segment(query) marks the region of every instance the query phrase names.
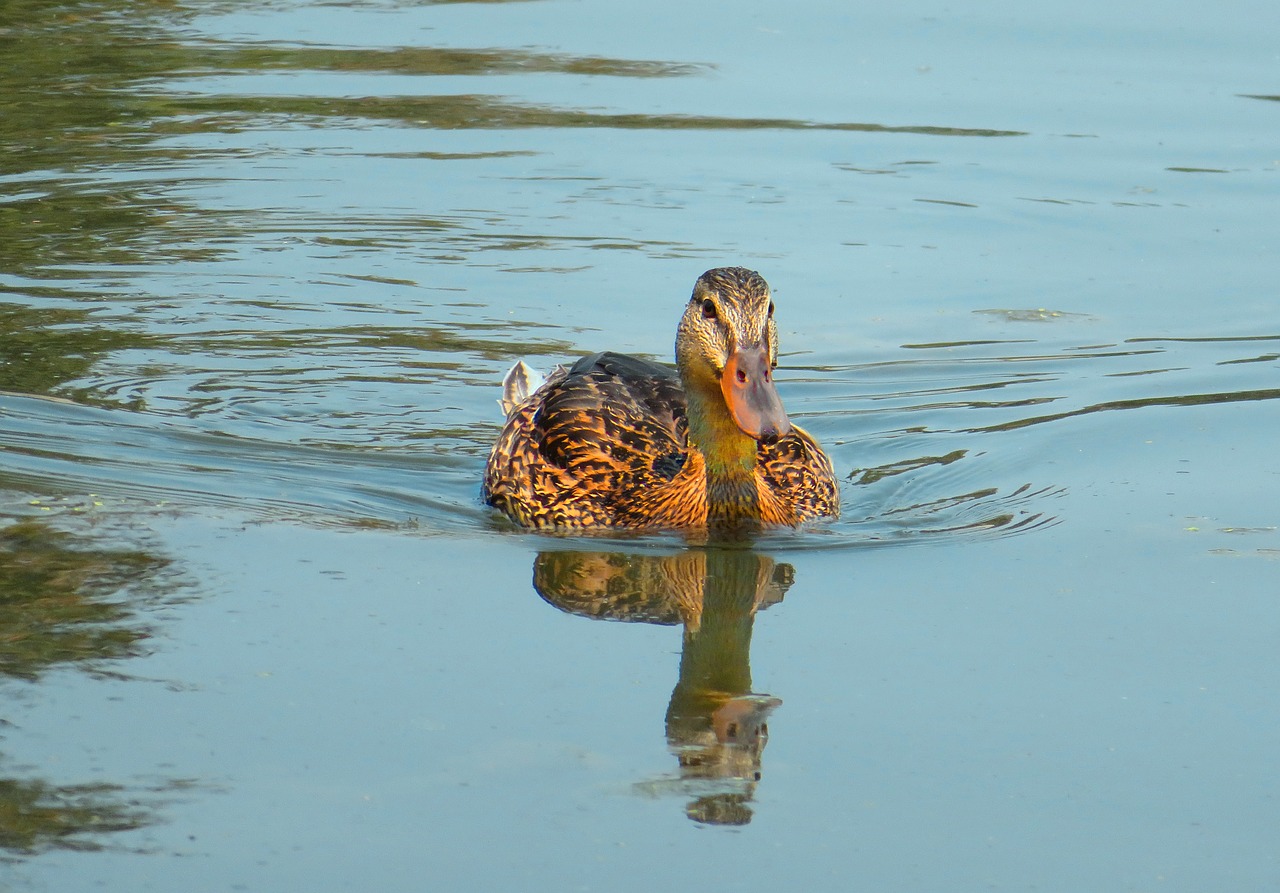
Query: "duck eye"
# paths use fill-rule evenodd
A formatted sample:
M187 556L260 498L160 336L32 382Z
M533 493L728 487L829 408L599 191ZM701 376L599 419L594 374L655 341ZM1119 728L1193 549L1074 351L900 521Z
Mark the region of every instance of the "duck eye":
M775 307L774 308L774 304L771 300L768 305L767 311L767 315L770 319L773 316Z
M718 315L717 307L714 301L710 299L704 299L701 306L702 314L706 319L716 319Z

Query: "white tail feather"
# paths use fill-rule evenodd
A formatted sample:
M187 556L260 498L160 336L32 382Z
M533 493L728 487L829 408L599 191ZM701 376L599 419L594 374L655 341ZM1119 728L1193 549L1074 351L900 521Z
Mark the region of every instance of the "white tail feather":
M503 380L503 395L498 401L502 407L505 414L509 415L535 391L543 383L544 379L542 375L527 365L524 361L520 360L509 370Z

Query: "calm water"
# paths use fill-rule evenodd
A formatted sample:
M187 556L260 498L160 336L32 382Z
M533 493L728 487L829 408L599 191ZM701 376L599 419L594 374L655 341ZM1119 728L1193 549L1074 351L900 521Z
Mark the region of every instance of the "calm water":
M1273 3L949 7L731 4L287 2L259 4L114 2L0 8L0 620L0 885L33 890L939 890L1270 890L1279 886L1280 468L1280 299L1275 268L1280 190L1280 13ZM544 367L604 347L668 359L677 316L698 273L724 263L758 268L774 286L782 332L781 392L791 414L827 445L844 483L842 520L733 549L691 549L678 537L559 539L515 532L478 503L478 474L499 424L498 381L515 358Z

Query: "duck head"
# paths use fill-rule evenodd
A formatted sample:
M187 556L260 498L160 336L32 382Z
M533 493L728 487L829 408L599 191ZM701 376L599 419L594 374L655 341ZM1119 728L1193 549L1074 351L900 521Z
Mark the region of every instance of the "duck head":
M774 307L768 284L757 272L738 267L708 270L697 281L678 328L676 347L677 365L689 396L691 416L695 410L694 400L701 401L703 411L712 409L708 404L721 400L733 423L743 433L759 443L771 444L792 430L774 383L772 373L777 364L778 338L773 315Z

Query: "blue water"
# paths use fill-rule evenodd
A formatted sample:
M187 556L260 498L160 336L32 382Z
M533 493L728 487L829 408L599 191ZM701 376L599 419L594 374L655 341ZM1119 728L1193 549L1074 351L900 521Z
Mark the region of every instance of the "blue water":
M1270 4L898 7L538 3L280 3L247 10L194 1L167 8L30 10L0 22L16 63L3 74L0 126L15 149L0 172L0 521L33 521L49 542L0 541L0 631L0 877L30 890L529 889L1269 890L1278 884L1276 599L1280 326L1273 261L1280 180L1274 10ZM759 269L774 287L784 353L777 380L789 413L827 446L843 484L841 520L762 536L745 551L701 553L678 536L574 538L519 533L478 503L479 472L500 425L498 381L518 357L542 368L602 348L669 360L677 315L698 273L731 262ZM774 699L764 751L715 743L711 708ZM569 552L610 573L611 598L550 594L542 571ZM66 644L63 606L119 608L83 628L128 633L131 654ZM706 566L667 586L626 588L646 572Z

